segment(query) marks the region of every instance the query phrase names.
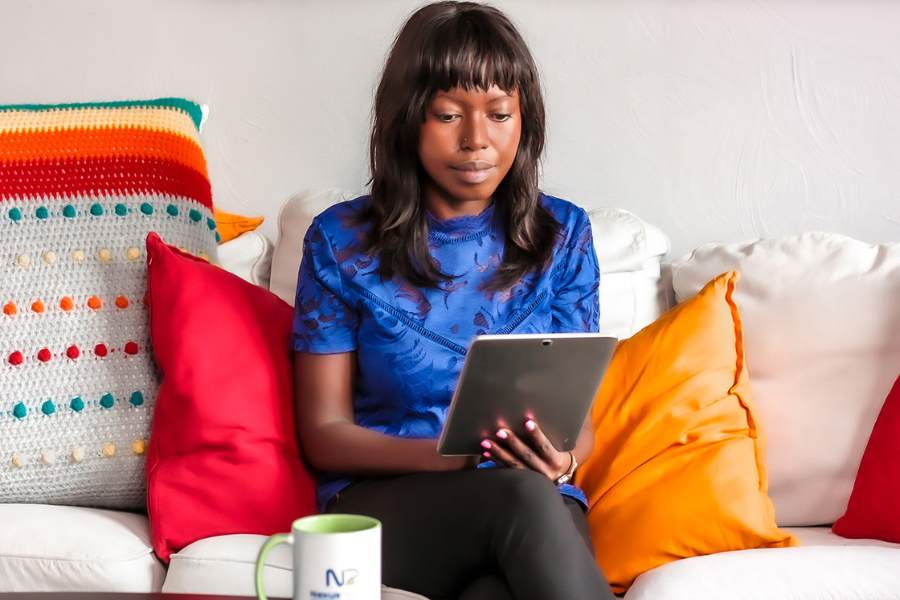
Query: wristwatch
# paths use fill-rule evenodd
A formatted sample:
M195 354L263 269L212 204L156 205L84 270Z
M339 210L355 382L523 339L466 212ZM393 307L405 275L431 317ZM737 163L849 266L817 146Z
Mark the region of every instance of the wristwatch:
M578 465L577 460L573 452L570 451L569 453L571 461L568 470L557 478L555 481L556 485L561 485L566 483L571 480Z

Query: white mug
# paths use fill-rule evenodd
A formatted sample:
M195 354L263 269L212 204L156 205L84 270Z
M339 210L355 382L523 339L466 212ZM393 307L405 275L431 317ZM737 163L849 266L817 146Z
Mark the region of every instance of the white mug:
M292 523L291 534L280 533L272 536L261 547L256 563L255 576L257 599L266 600L263 583L263 569L269 552L278 544L287 543L293 547L293 600L379 600L381 596L381 522L368 516L344 514L319 514L298 519Z

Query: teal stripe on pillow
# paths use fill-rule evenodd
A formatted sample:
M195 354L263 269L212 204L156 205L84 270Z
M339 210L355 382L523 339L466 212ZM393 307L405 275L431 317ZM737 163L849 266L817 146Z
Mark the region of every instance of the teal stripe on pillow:
M159 98L157 99L76 103L54 104L32 104L0 105L0 111L9 110L30 110L34 111L57 110L87 108L124 108L147 107L170 107L183 111L189 115L198 131L202 120L202 109L197 103L183 98Z

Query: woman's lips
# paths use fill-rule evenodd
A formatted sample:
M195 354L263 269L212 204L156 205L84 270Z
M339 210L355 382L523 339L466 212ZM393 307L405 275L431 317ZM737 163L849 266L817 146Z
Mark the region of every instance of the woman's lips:
M459 167L451 167L451 168L459 179L467 183L475 184L484 182L490 176L493 166L482 166L482 164L478 164L474 165L470 164Z

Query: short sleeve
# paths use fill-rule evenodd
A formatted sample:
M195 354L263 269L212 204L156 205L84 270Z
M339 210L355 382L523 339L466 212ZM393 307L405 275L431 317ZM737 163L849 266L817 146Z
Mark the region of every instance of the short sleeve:
M580 209L565 247L560 254L561 261L555 274L554 295L552 303L552 315L554 332L563 333L597 332L599 328L599 293L600 271L594 246L590 221L584 210Z
M321 354L348 352L357 349L358 315L346 295L338 265L330 240L316 218L309 228L304 238L302 259L299 271L294 310L292 342L294 351Z

